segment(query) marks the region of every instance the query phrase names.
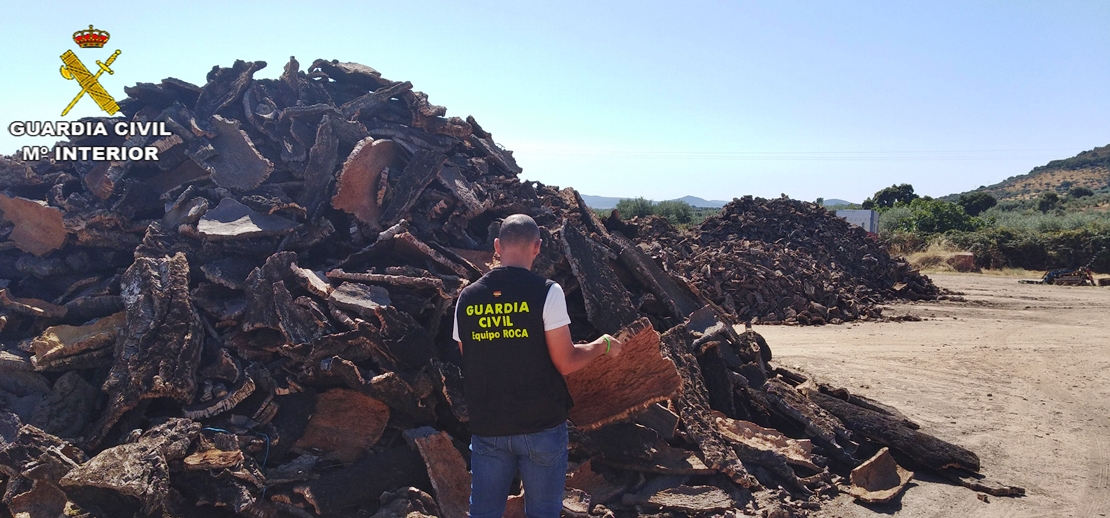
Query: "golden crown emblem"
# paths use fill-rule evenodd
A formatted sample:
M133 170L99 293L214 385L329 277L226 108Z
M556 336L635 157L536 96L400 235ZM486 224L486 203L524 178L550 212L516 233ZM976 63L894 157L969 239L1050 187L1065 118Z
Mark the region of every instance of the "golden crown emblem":
M108 41L111 35L107 32L102 30L96 29L90 24L88 30L81 30L73 33L73 40L82 48L102 48Z

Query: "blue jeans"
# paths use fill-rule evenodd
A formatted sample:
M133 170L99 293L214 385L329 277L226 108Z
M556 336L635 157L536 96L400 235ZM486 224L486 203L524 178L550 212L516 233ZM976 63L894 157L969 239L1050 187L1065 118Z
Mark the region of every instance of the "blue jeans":
M524 490L526 513L529 518L559 517L562 509L566 472L568 464L568 434L566 422L552 428L531 434L489 437L472 436L470 448L472 452L471 463L472 481L469 516L473 518L499 518L503 516L514 476L519 472Z

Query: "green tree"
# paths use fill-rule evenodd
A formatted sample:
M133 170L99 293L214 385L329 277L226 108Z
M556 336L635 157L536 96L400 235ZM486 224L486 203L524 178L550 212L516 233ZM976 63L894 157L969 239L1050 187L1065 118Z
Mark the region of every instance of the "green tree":
M1094 195L1094 191L1089 188L1084 186L1074 186L1068 191L1068 195L1074 198L1080 198Z
M861 206L865 209L878 209L894 207L896 203L900 203L908 204L918 198L911 184L902 184L898 185L893 185L876 192L874 196L865 200Z
M908 205L912 211L914 230L929 233L942 233L951 230L970 231L976 228L978 220L968 215L960 205L934 199L927 200L923 199L916 199Z
M961 195L956 203L963 208L966 213L971 216L977 216L984 211L997 205L997 199L988 193L979 191L968 194Z
M1051 191L1043 192L1037 204L1037 208L1040 212L1044 213L1054 209L1057 205L1059 201L1059 197L1057 193Z
M667 218L674 224L683 224L690 223L693 218L693 209L687 202L679 200L660 201L652 207L654 214Z
M824 198L822 197L818 197L815 202L816 205L820 206L824 206Z
M631 199L622 199L617 203L616 208L622 219L630 219L636 217L648 216L654 214L653 206L653 202L642 197Z
M880 234L887 235L899 231L910 231L914 230L914 218L912 209L909 207L896 207L883 211L879 220L879 228Z

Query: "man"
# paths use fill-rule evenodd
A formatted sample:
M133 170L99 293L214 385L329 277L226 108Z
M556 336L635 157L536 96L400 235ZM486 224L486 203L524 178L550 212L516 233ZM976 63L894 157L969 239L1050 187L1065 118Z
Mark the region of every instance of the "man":
M542 246L537 223L528 215L518 214L505 218L493 244L502 264L462 291L456 305L454 336L463 355L464 394L470 419L472 482L469 516L476 518L503 516L510 487L518 471L522 481L527 515L531 518L560 516L568 458L567 415L572 403L563 376L580 369L602 354L619 355L621 343L607 334L587 344L572 344L565 299L560 285L529 271Z

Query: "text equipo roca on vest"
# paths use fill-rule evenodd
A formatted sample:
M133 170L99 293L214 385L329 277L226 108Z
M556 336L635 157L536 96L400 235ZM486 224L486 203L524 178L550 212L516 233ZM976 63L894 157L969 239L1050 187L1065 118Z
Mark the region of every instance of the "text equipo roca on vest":
M116 136L122 137L141 136L163 137L174 135L167 129L164 121L142 122L138 121L109 123L102 121L15 121L9 124L8 131L12 136L47 137ZM54 147L51 157L50 149L45 146L22 146L23 161L36 161L40 159L50 157L58 161L89 160L100 161L145 160L158 161L158 148L154 146L77 146L59 145Z

